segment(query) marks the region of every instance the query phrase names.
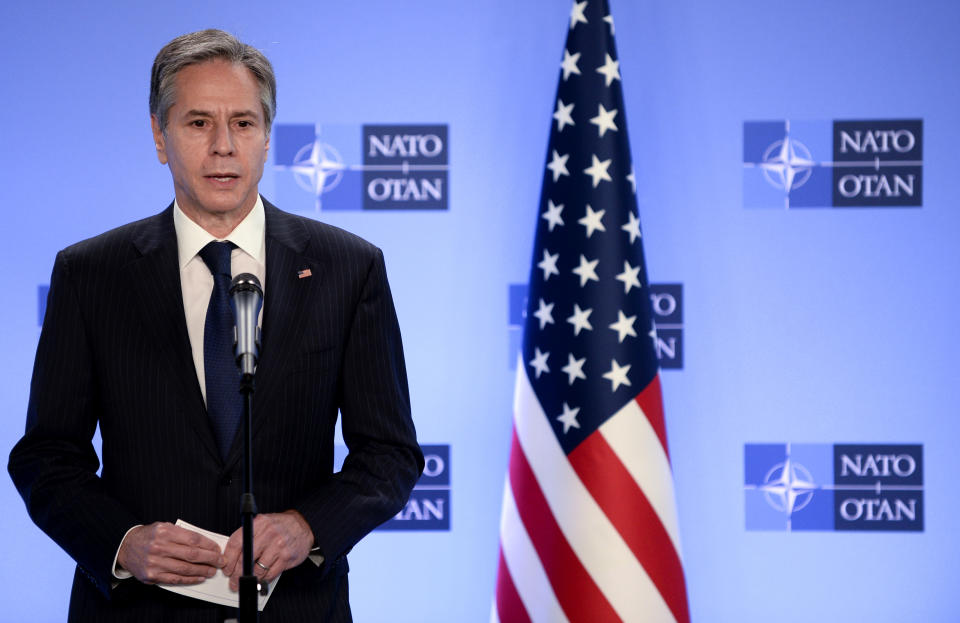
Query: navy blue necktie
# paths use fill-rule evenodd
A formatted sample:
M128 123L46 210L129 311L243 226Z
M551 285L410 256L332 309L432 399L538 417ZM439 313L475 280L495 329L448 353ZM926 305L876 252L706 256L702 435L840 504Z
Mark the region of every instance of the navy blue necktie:
M204 366L207 410L213 426L221 456L225 458L231 446L242 415L243 398L239 391L239 375L234 353L234 331L235 321L229 302L229 290L231 283L231 252L235 245L229 242L213 242L208 243L199 253L215 279L207 311L204 330Z

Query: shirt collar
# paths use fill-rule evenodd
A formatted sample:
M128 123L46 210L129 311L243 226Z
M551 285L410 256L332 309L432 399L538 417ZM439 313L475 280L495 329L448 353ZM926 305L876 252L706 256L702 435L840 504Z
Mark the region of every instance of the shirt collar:
M231 242L261 264L265 264L265 214L261 197L258 195L254 207L225 239ZM175 199L173 217L178 246L179 266L181 270L210 242L218 239L190 219L181 209Z

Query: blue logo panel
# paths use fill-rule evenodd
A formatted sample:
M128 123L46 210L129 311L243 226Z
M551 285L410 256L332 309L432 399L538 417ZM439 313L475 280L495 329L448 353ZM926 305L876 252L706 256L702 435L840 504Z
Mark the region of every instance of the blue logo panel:
M745 444L745 524L747 530L923 531L922 445L848 444Z
M451 490L450 445L421 445L425 462L424 471L405 506L399 513L378 528L385 531L449 531L451 523Z
M922 206L922 120L858 120L854 121L748 121L744 123L743 164L744 206L750 208L784 208Z
M447 209L448 179L447 125L363 125L363 183L365 189L363 207L367 210L402 209Z
M447 209L448 175L447 125L399 125L275 124L271 146L273 152L277 201L289 209L301 212L328 210Z
M835 512L837 530L896 531L923 531L924 524L923 501L923 458L921 445L838 444L834 448L834 464L836 489Z

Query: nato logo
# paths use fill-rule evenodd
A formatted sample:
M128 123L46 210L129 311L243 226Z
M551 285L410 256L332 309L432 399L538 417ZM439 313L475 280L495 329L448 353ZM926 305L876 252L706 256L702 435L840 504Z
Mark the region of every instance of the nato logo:
M654 321L656 332L655 347L661 369L683 369L683 307L682 284L673 284L650 284L649 289Z
M656 337L654 343L661 369L683 369L683 307L682 284L673 284L649 284L649 293L656 332ZM522 346L522 334L526 315L528 291L528 284L509 284L508 289L508 334L509 338L508 363L510 369L515 369L518 353Z
M423 472L403 509L376 529L383 531L450 531L451 515L450 445L421 445L425 463ZM343 444L336 444L334 448L334 470L339 472L348 453L348 449Z
M744 173L744 206L750 208L899 207L922 207L922 174L923 122L919 119L907 120L763 121L744 121L743 159Z
M423 473L414 488L404 508L392 518L380 526L377 530L408 531L449 531L451 518L450 497L451 493L450 466L450 445L421 445L425 463Z
M274 160L275 190L279 204L296 211L346 210L446 210L448 206L448 125L385 125L275 124L271 144Z
M747 530L825 531L923 531L923 466L922 445L894 444L745 444L745 505Z

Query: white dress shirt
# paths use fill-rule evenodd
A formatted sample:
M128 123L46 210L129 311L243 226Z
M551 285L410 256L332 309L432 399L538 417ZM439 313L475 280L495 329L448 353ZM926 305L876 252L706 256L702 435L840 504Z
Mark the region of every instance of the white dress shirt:
M198 254L209 242L219 240L188 217L175 201L173 217L177 240L181 286L186 323L195 367L201 391L206 402L204 362L204 331L207 309L214 283L213 276L203 260ZM259 278L262 289L266 290L265 275L265 219L262 201L258 194L256 203L250 212L224 240L231 242L236 245L231 254L232 275L251 273ZM262 310L257 324L262 324Z

